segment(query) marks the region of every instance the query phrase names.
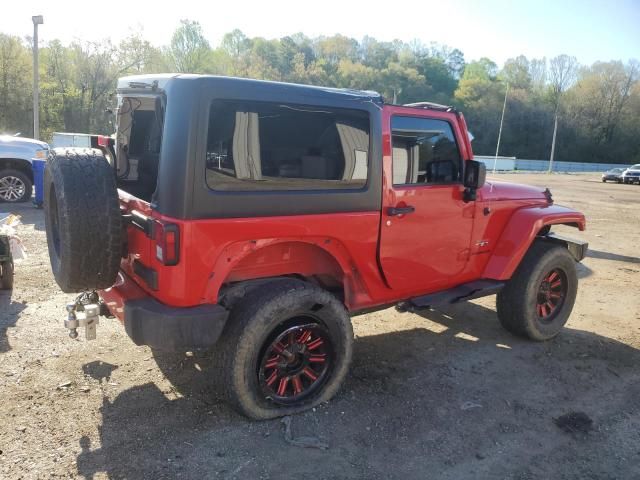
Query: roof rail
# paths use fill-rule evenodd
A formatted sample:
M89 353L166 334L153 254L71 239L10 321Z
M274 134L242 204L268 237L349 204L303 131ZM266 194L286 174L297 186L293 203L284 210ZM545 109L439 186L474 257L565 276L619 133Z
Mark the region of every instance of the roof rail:
M425 101L426 102L419 102L407 104L403 106L409 107L427 109L440 111L451 112L456 112L456 110L453 106L449 106Z

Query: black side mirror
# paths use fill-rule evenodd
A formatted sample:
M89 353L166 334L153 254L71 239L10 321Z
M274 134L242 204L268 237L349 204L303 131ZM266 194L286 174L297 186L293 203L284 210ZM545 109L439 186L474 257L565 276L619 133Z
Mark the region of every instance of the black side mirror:
M476 190L480 188L485 184L486 178L486 165L482 162L471 160L467 160L465 164L463 176L463 184L465 188L464 195L464 200L468 202L476 200Z

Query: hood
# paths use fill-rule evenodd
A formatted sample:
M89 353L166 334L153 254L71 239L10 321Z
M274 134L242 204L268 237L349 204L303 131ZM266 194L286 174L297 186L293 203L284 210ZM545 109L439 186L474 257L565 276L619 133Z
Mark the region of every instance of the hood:
M487 181L481 190L482 200L487 201L516 200L549 200L544 188L520 184L494 181Z
M0 135L0 145L8 145L16 147L23 146L30 146L36 148L49 148L47 143L37 140L31 138L19 137L4 135Z

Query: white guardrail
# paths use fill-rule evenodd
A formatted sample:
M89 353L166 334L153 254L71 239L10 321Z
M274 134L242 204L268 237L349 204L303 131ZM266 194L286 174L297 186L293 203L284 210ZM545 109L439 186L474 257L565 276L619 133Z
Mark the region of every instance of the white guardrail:
M514 157L503 157L499 156L496 161L495 156L489 156L475 155L473 159L484 162L488 172L493 172L495 160L496 171L548 171L549 164L549 160L540 160L518 159ZM553 172L603 172L615 168L628 168L632 164L618 164L577 162L554 161Z

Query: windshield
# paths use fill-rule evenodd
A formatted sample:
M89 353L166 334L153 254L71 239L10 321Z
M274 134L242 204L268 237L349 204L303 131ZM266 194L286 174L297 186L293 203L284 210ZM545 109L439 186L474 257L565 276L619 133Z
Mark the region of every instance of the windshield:
M635 170L640 170L640 164L636 164L631 167L630 168L630 169Z

